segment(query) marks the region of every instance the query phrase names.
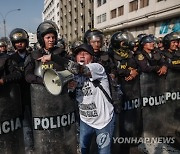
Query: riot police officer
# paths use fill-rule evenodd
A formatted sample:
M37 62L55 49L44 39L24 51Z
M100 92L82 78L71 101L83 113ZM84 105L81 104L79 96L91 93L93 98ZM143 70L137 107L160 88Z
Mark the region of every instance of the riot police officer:
M84 35L84 43L90 44L93 47L94 51L94 61L99 63L103 65L104 66L107 73L111 73L111 68L113 67L113 63L111 58L109 54L107 54L109 53L101 50L103 45L104 37L104 33L97 29L90 29L86 31Z
M126 32L119 31L119 32L114 33L111 38L111 47L113 51L113 55L116 67L117 67L118 76L120 76L127 81L131 80L136 77L137 73L138 75L137 69L137 65L135 61L132 53L130 49L129 48L131 44L134 40L134 39L133 35L129 32L128 31Z
M4 52L7 53L7 45L5 41L0 40L0 52Z
M26 150L32 150L33 144L32 132L31 111L31 107L30 88L30 84L26 82L25 77L25 63L27 56L28 58L29 53L28 49L29 45L29 36L26 30L25 30L21 28L16 28L12 30L10 34L10 40L15 50L15 53L11 55L10 59L17 65L20 71L22 76L20 81L19 79L19 82L21 91L21 95L23 114L23 124L24 128L23 129L24 133L25 145Z
M15 150L18 153L24 153L24 142L22 124L22 109L21 96L19 84L16 83L22 79L22 74L17 62L13 57L9 55L5 52L0 52L0 109L1 107L0 114L0 125L1 129L0 142L4 144L0 147L0 153L14 153ZM2 125L6 125L7 126L2 129ZM16 126L15 123L18 122Z
M8 54L9 55L13 54L15 52L12 50L8 50L8 46L6 42L2 40L0 40L0 52L4 52Z
M154 50L155 46L154 45L154 38L153 40L152 36L147 35L143 37L140 42L140 51L139 49L137 56L136 54L136 59L141 71L144 72L155 72L160 75L162 75L166 74L167 70L167 65L160 54L160 53Z
M61 48L57 46L58 32L57 34L58 29L56 24L53 22L48 20L41 23L40 24L37 29L37 38L41 48L37 50L32 52L28 57L26 62L25 75L26 81L31 84L31 98L32 114L34 130L33 129L34 141L34 149L35 153L54 153L52 152L61 153L75 153L77 144L76 143L76 138L75 115L75 105L69 96L67 90L67 85L64 85L62 93L56 96L52 95L44 86L44 73L47 69L51 69L55 70L59 72L65 70L65 67L62 65L58 65L55 61L51 60L47 62L41 62L41 58L45 55L52 55L55 57L57 56L65 58L64 52ZM44 120L48 120L47 124ZM59 87L53 87L58 89ZM51 125L46 125L49 123ZM59 62L63 62L63 60ZM45 119L42 117L46 117Z
M21 80L20 81L21 91L22 99L23 105L30 105L30 96L29 85L25 80L25 75L24 70L25 66L24 64L26 59L29 54L29 53L27 49L29 46L29 36L27 32L24 29L20 28L16 28L12 30L10 34L10 40L16 52L15 53L11 55L10 59L16 64L21 72L22 76Z
M9 56L7 55L6 50L3 49L7 46L6 45L4 41L0 41L0 71L1 69L0 74L0 83L3 83L3 80L1 79L4 74L5 76L4 72L5 74L5 69L4 68L6 61L7 60Z
M178 49L179 51L178 46L179 41L178 43L180 36L179 37L178 33L175 33L173 32L171 33L170 33L164 36L163 40L163 44L165 49L163 53L164 56L166 61L167 61L168 65L169 68L172 69L180 70L180 51L179 53Z
M119 85L121 85L121 88L123 93L122 110L119 116L119 128L120 136L123 137L137 137L140 135L141 131L141 124L142 122L140 118L141 113L140 102L140 97L139 76L139 72L138 67L131 49L132 42L134 42L134 38L131 32L127 31L118 31L113 34L111 38L111 47L112 51L111 51L114 58L115 67L113 71L114 71ZM126 145L122 144L120 147L120 151L123 153L127 153L131 150L132 146L133 145ZM137 102L137 104L133 106L133 102Z
M170 126L166 126L168 129L168 132L167 130L165 131L170 133L173 137L174 135L175 141L174 146L178 148L176 149L179 149L180 141L180 135L177 133L180 132L178 125L179 127L180 123L180 120L179 122L180 117L179 113L180 109L180 106L178 96L180 89L180 84L179 80L180 74L180 53L178 49L178 45L180 37L180 35L177 33L179 32L172 32L164 36L163 40L163 44L165 49L163 53L163 57L164 56L166 61L168 64L168 71L165 82L165 92L169 95L171 96L170 98L169 96L166 100L167 107L164 113L166 113L165 117L168 124L171 122L173 123L173 126L169 127ZM172 99L172 97L174 93L176 97Z
M57 26L54 22L50 21L45 21L38 26L37 31L37 38L41 48L36 51L32 52L32 53L28 58L26 62L26 78L27 82L32 83L43 84L43 78L42 80L44 70L48 68L53 68L58 70L62 70L63 68L56 65L56 63L52 62L48 64L43 64L37 59L45 55L52 54L60 54L61 56L64 55L64 50L63 50L59 47L56 46L58 37L57 30Z
M21 78L21 75L18 69L16 69L16 65L14 65L13 66L12 61L9 60L9 56L6 52L2 51L0 53L0 86L5 84L9 82L15 81Z

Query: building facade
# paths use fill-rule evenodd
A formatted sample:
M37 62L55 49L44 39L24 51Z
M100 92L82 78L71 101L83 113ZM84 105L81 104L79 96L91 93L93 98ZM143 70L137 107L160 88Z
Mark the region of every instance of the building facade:
M59 29L59 36L60 38L64 38L67 43L73 42L75 40L81 40L85 31L90 28L92 28L94 24L93 21L93 6L94 6L91 0L44 0L44 7L43 16L43 20L51 20L55 22L58 25Z
M35 43L37 42L37 35L33 33L28 32L29 38L29 46L33 48Z
M43 20L52 20L58 25L59 29L59 37L64 38L67 43L73 42L75 40L82 40L85 31L91 28L96 28L102 30L106 35L110 37L115 31L124 30L128 30L132 32L135 37L140 33L153 34L158 37L163 36L168 33L172 31L180 31L180 0L44 0L44 9L42 14Z
M118 0L95 0L94 5L94 27L103 30L105 34L111 34L115 32L116 31L123 30L127 30L131 31L136 37L139 33L153 34L156 36L163 36L169 32L174 31L180 31L180 0L122 0L116 1Z

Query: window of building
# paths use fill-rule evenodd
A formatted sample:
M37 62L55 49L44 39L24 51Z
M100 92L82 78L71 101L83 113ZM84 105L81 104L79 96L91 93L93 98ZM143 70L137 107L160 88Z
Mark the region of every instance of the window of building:
M140 0L140 8L143 8L149 5L149 0Z
M97 7L101 6L101 0L97 0Z
M129 12L135 11L138 10L138 0L135 0L129 3Z
M124 6L120 6L122 7L118 7L118 16L120 16L124 15Z
M92 17L91 10L90 8L89 11L89 17Z
M97 17L97 24L101 23L101 15L100 15L98 16Z
M116 11L117 13L116 9L112 9L114 10L111 10L111 19L116 18Z
M101 23L106 21L106 13L103 14L98 16L97 17L97 24Z
M102 0L102 4L105 4L106 2L106 0Z
M162 0L157 0L157 2L164 1Z
M102 22L105 22L106 20L106 13L102 14Z
M57 3L57 8L59 8L59 3Z
M97 0L97 7L98 7L106 3L106 0Z

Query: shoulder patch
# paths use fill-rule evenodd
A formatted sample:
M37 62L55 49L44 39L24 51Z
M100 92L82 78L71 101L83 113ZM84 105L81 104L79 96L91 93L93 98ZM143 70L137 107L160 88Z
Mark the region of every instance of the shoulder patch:
M143 54L139 54L138 56L138 60L143 60L144 58Z

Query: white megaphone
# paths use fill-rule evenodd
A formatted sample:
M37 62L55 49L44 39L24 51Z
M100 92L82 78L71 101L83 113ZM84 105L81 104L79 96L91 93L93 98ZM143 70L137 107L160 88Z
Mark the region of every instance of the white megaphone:
M70 71L66 70L57 72L53 69L46 69L44 72L43 81L44 79L44 84L46 88L51 94L55 95L59 95L62 91L63 87L68 81L73 79L74 77L74 73L73 75Z

